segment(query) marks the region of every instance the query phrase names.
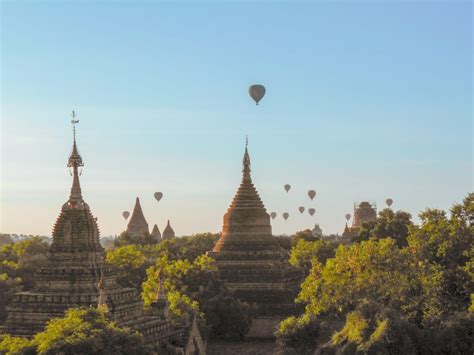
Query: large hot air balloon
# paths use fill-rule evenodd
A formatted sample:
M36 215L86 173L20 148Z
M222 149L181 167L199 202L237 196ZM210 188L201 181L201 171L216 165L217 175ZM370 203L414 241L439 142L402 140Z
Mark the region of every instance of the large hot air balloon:
M259 84L255 84L257 85L251 85L249 88L249 94L251 97L256 103L256 105L258 105L260 100L264 97L266 90L264 86Z
M271 212L270 216L271 216L272 219L275 219L277 215L277 213L275 212Z
M122 217L123 216L125 220L127 220L130 214L128 211L125 211L122 213Z
M159 202L162 198L163 197L163 193L161 192L155 192L154 195L155 199Z
M351 217L351 214L346 214L345 217L347 221L349 221Z
M289 213L285 212L282 214L282 215L285 220L287 220L289 216Z
M393 203L393 200L391 198L387 198L389 199L385 199L387 200L385 201L388 207L390 208Z
M311 216L313 216L315 213L315 209L313 208L309 208L308 211Z
M308 192L308 196L309 196L312 201L316 195L316 191L314 190L309 190Z
M286 191L287 192L291 189L291 185L287 184L286 185L285 183L284 188Z
M298 208L298 209L301 214L305 211L305 207L301 206Z

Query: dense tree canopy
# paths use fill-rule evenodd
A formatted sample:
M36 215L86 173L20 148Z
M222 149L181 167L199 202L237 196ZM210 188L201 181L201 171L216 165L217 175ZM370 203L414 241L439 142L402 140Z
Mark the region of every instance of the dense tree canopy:
M332 335L319 342L318 352L397 354L402 348L405 353L472 353L474 341L474 325L472 316L474 280L473 242L474 232L474 194L469 194L462 203L453 206L449 217L444 211L428 209L420 213L421 225L412 225L409 215L403 212L382 211L375 222L364 226L356 242L351 245L340 245L336 250L334 257L322 257L317 254L321 251L321 243L299 241L291 252L293 265L308 267L308 274L302 285L298 300L306 305L305 314L281 323L278 334L281 343L294 348L294 340L309 332L315 337L321 337L321 329L331 329ZM306 342L304 351L314 351L316 345ZM326 320L332 317L332 323ZM342 320L346 323L338 326ZM425 339L437 339L430 342ZM325 321L325 327L320 326Z

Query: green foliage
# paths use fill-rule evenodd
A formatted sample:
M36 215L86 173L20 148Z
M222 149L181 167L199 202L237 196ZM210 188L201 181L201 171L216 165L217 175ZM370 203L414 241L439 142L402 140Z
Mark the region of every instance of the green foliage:
M311 353L311 350L318 344L318 335L321 330L319 322L313 317L306 316L298 317L292 316L281 322L276 333L278 339L278 343L281 347L290 348L301 354Z
M324 264L328 258L334 257L335 252L336 244L332 242L320 240L310 241L305 240L307 239L300 238L295 246L291 249L289 262L292 265L307 271L310 269L312 261L318 262Z
M107 319L103 311L92 308L81 308L77 309L69 309L64 318L57 318L49 321L44 332L38 333L33 340L39 354L132 354L146 354L147 352L143 345L141 336L139 334L126 329L121 329Z
M251 323L251 310L249 306L235 298L222 284L217 277L214 259L204 255L199 256L192 262L186 259L170 260L166 255L157 260L156 266L147 269L147 278L143 285L142 295L145 305L150 305L155 298L157 287L157 273L160 269L160 274L164 279L164 285L169 303L170 313L175 322L183 322L192 318L195 313L206 320L210 337L217 339L241 340L248 331Z
M19 337L13 337L10 335L6 334L4 335L0 335L0 353L7 355L26 355L30 354L32 355L36 354L35 346L33 342L25 338Z
M148 233L144 233L143 235L139 236L131 236L125 231L124 231L115 239L114 244L115 247L119 247L129 245L151 245L156 243L156 239L153 237Z
M354 238L353 242L358 242L371 239L372 238L378 239L385 238L390 238L394 239L399 247L405 247L407 244L407 239L410 227L413 225L410 214L406 212L400 211L395 212L392 210L387 208L379 212L377 219L373 222L364 223L362 226L358 236Z
M307 312L317 315L323 312L332 311L342 315L351 310L362 300L369 299L394 308L400 308L413 292L414 287L412 282L414 270L409 255L397 247L393 239L382 239L378 241L371 240L348 246L340 245L336 251L335 257L327 260L325 265L313 260L312 267L308 276L302 284L302 290L298 298L299 302L307 302Z
M125 287L130 287L139 288L144 279L146 268L148 266L146 257L142 249L144 249L136 245L126 245L113 250L107 251L106 256L107 262L115 267L120 276L118 279L119 284Z

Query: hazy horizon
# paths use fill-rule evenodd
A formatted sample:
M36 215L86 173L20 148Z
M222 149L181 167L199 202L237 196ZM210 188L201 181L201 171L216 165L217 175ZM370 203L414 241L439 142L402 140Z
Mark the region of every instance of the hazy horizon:
M468 2L392 2L381 4L366 2L269 3L158 3L30 2L2 2L1 129L1 195L0 232L48 235L69 193L72 179L66 166L72 143L71 109L77 110L78 147L85 164L81 180L83 196L97 218L102 236L118 234L127 227L121 211L131 211L138 195L151 230L156 222L162 231L169 218L177 235L221 231L222 218L240 183L245 137L248 133L253 181L269 213L275 211L279 216L272 223L274 234L289 234L319 224L326 234L343 232L346 213L352 213L354 201L374 201L381 210L387 197L394 198L393 209L406 211L415 216L428 206L448 210L453 203L460 202L473 187L472 62L472 4ZM248 96L249 84L264 84L268 91L258 107ZM297 212L298 206L317 209L314 217ZM313 187L318 193L312 202L305 193ZM165 193L159 204L153 197L155 190ZM286 182L293 186L288 195L282 187ZM291 214L287 222L280 217L285 210Z

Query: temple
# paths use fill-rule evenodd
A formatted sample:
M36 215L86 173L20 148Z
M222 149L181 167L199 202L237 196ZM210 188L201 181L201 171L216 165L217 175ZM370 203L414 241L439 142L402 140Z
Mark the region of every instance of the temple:
M250 158L246 145L243 161L243 174L241 183L230 206L224 216L221 237L216 243L212 252L207 252L211 257L215 258L220 278L225 284L240 300L256 306L257 310L248 337L272 338L277 325L283 319L295 311L294 299L296 295L301 278L300 273L289 265L287 252L282 249L276 242L273 236L269 216L251 179Z
M341 238L341 242L346 243L350 243L354 237L358 236L361 226L365 223L375 221L377 217L377 213L375 204L371 204L370 202L364 201L354 205L354 215L352 225L349 227L346 222L344 231Z
M175 233L170 224L170 223L169 219L165 228L163 231L162 238L162 240L167 240L171 239L175 237Z
M158 224L155 224L152 230L151 235L153 238L157 243L161 241L162 236L160 231L157 225Z
M126 232L132 237L141 237L149 235L149 227L147 222L145 218L141 207L139 198L137 196L135 205L129 222L127 226Z
M53 239L45 264L37 271L33 290L16 294L7 309L8 316L3 328L5 332L17 336L30 337L43 330L47 321L56 317L62 317L68 308L85 306L105 307L108 312L108 316L120 326L124 326L141 333L146 344L152 348L158 349L171 342L183 344L187 348L203 342L198 339L190 339L189 334L199 338L199 332L195 330L191 332L187 329L173 326L170 320L155 316L145 316L142 310L143 306L137 290L133 288L124 288L118 285L112 268L106 263L104 250L99 242L99 230L96 219L92 214L88 204L83 200L78 170L84 165L76 144L75 126L78 122L73 112L73 131L74 137L72 151L69 157L67 166L72 170L73 181L68 200L63 205L52 231ZM195 353L204 354L206 349L200 347Z

